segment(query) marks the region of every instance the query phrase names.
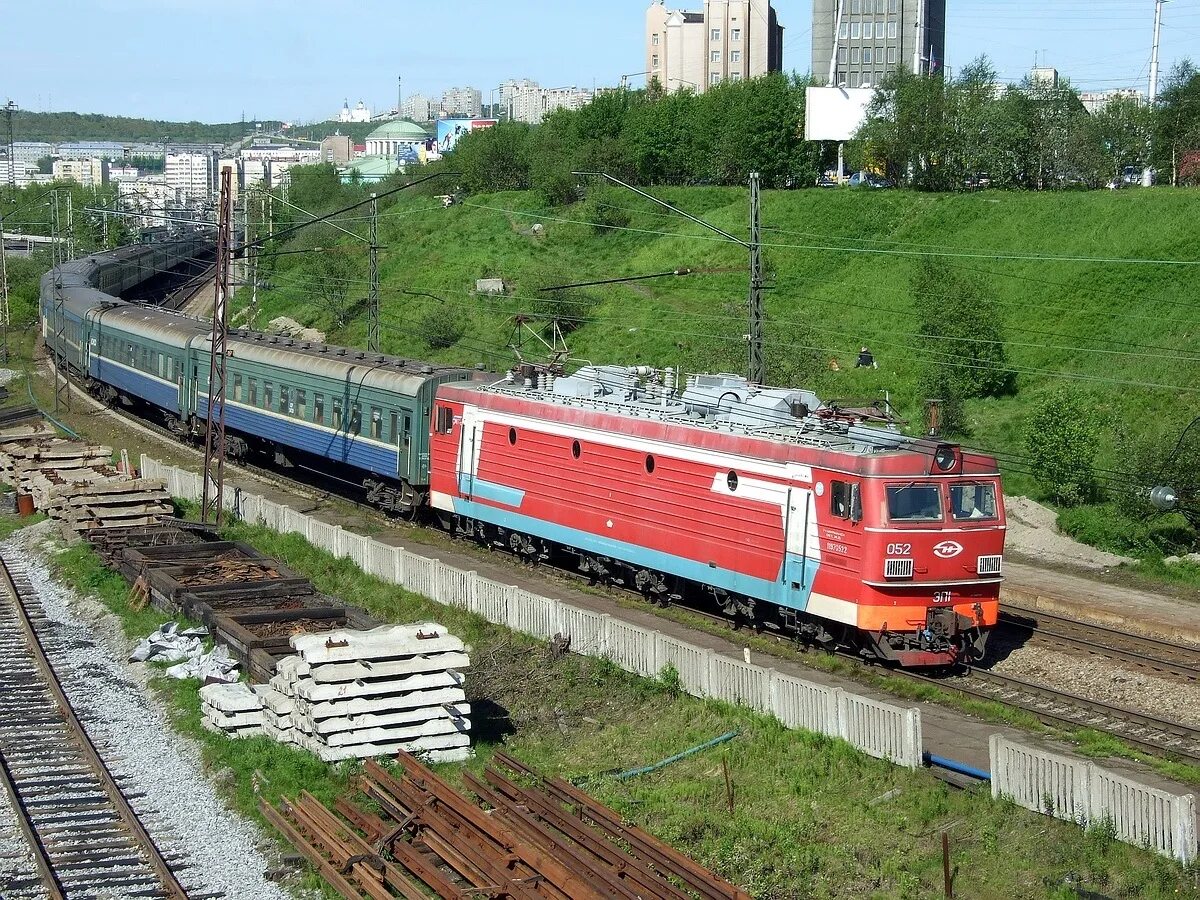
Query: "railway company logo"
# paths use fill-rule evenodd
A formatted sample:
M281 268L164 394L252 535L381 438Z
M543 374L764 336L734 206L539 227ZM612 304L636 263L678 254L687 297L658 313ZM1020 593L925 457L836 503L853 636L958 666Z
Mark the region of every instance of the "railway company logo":
M933 551L936 556L942 559L951 559L959 555L964 549L959 543L949 540L945 540L935 545Z

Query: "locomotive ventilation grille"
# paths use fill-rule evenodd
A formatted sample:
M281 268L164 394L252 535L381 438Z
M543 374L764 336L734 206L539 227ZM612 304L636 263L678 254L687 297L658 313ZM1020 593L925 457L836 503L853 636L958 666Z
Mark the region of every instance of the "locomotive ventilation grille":
M977 571L978 575L1000 575L1002 570L1002 555L987 555L978 558Z
M885 578L912 578L914 573L914 561L910 558L893 558L885 560Z

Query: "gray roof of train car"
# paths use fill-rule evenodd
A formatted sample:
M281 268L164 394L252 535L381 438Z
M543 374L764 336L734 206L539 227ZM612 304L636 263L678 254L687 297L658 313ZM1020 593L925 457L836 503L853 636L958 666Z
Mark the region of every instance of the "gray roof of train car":
M456 373L470 379L474 373L469 369L431 365L381 354L367 354L356 350L268 335L256 340L252 332L243 331L229 337L234 358L292 369L342 382L349 380L358 385L394 391L414 397L424 384L437 374ZM207 339L202 346L207 349Z

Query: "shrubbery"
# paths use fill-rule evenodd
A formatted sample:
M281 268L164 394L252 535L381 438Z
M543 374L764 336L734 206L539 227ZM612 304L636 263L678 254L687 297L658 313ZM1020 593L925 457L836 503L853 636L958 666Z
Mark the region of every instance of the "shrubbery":
M1064 388L1056 388L1035 403L1025 427L1025 448L1030 460L1031 471L1051 499L1066 506L1071 506L1096 498L1098 493L1095 469L1100 424L1094 410L1083 396Z

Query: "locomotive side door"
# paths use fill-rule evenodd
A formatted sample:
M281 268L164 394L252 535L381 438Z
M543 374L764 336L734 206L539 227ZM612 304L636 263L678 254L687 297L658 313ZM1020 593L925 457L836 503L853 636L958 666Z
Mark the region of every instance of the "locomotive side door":
M479 456L482 449L483 435L483 423L478 420L476 409L467 405L464 409L460 426L458 456L458 483L460 494L469 499L474 495L474 482L478 467Z
M785 560L783 581L794 590L811 590L811 578L807 570L814 566L820 554L813 493L810 489L792 487L788 491L785 512Z

